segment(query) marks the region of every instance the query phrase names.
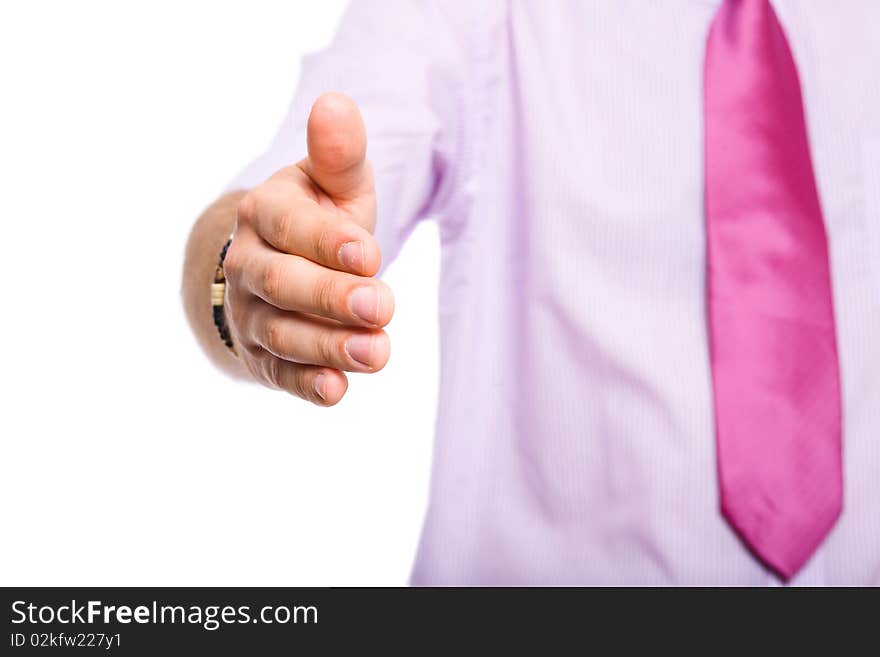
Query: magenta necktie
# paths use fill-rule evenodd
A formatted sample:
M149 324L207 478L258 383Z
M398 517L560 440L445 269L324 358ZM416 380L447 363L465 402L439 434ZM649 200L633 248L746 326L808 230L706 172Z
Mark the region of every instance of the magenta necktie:
M723 0L708 37L705 67L705 151L707 246L707 292L721 505L722 513L753 553L783 578L789 579L805 564L833 526L842 508L841 398L827 238L812 165L797 69L785 35L769 0Z

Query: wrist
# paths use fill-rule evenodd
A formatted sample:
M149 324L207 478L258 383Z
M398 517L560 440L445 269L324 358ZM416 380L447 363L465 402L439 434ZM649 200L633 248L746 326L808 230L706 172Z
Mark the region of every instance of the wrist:
M219 337L213 318L211 287L214 281L220 251L235 226L237 207L245 192L241 191L224 195L206 209L195 223L186 246L181 293L186 316L194 335L203 351L215 366L235 378L251 378L241 359L235 357Z

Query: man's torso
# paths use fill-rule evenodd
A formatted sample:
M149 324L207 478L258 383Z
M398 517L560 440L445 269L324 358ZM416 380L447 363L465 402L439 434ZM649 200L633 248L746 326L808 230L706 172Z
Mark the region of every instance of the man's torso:
M719 513L706 318L702 135L702 61L707 30L718 1L536 3L487 3L477 28L470 23L473 116L467 129L469 161L455 211L441 227L444 245L441 297L442 377L431 503L413 576L414 583L713 583L766 584L772 579L739 542ZM829 235L844 398L845 509L838 526L799 579L804 583L880 584L880 71L880 5L869 0L842 2L787 0L774 3L789 36L800 71L816 174Z

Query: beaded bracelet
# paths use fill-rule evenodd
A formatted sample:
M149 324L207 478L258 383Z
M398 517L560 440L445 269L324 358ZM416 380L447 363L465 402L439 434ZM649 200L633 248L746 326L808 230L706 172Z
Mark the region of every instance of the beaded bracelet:
M238 356L230 334L228 324L226 320L224 305L225 299L225 287L226 282L224 270L224 263L227 252L232 240L231 236L226 242L222 248L219 257L219 261L215 271L214 280L211 286L211 302L213 314L213 321L223 342L236 357Z

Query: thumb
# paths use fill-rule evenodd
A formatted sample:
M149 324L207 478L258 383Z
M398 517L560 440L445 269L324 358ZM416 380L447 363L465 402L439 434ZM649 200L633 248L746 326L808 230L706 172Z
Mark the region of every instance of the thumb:
M314 102L307 124L307 135L308 157L303 163L303 168L312 180L329 196L335 200L347 201L372 189L372 180L365 160L366 152L366 129L356 104L348 97L340 93L325 93Z

